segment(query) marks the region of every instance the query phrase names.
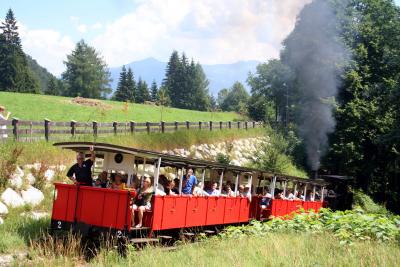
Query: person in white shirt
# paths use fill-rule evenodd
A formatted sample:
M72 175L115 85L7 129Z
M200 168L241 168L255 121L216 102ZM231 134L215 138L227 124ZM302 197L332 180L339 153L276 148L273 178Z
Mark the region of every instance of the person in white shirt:
M11 113L9 112L8 111L6 115L4 115L6 110L4 106L0 106L0 122L4 122L8 120ZM0 133L0 139L3 138L8 138L8 134L6 133ZM6 130L7 128L7 126L5 125L0 125L0 130Z
M212 182L212 185L211 189L206 192L211 196L219 196L220 194L220 190L217 189L218 185L215 181L213 184Z

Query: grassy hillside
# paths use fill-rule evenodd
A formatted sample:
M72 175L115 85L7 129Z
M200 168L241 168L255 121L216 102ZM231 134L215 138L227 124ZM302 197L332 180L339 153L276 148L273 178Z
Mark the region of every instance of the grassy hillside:
M139 122L151 121L154 122L162 120L167 121L230 121L244 119L239 115L232 112L204 112L171 108L162 108L157 106L138 104L126 104L121 102L111 101L100 101L100 106L89 106L73 103L71 98L54 96L25 94L4 92L0 92L0 105L4 106L12 113L11 117L16 117L22 120L41 120L47 118L53 121L67 121L74 120L83 122L95 120L99 122L126 121L133 120Z

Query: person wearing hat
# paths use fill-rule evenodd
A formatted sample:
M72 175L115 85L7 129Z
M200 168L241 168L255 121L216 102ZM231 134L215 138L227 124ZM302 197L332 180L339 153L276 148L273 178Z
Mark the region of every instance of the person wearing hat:
M4 106L0 106L0 122L5 121L7 121L9 117L12 114L9 112L8 111L6 115L4 115L5 113L5 108ZM8 137L7 133L2 133L1 135L0 133L0 138L6 138ZM0 125L0 130L6 130L7 128L7 126L5 125Z
M142 227L143 215L145 210L150 210L151 208L151 200L153 193L153 189L151 185L151 179L149 175L148 174L144 174L144 179L142 188L138 191L138 194L134 203L132 207L132 224L136 223L135 222L135 212L137 209L138 213L138 224L134 227L136 228L140 228Z
M76 184L82 185L85 186L92 186L93 184L92 173L91 169L95 160L95 155L93 146L90 147L91 156L89 159L85 160L85 154L81 152L78 153L76 158L77 162L77 163L71 166L67 173L67 177L71 180Z

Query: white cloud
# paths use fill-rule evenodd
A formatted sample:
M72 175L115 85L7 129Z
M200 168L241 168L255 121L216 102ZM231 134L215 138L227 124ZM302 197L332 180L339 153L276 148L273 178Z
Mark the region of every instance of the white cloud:
M94 23L93 26L92 24L90 28L95 30L99 30L103 28L103 25L99 22Z
M63 63L66 59L66 55L70 53L74 47L74 43L69 36L64 36L60 33L56 31L50 29L32 30L28 28L23 25L19 25L19 27L22 44L24 51L38 61L39 64L46 68L51 72L56 75L60 75L64 71L65 67Z
M131 61L151 56L161 59L166 60L173 49L184 51L190 56L204 63L226 63L251 59L264 60L278 56L282 41L294 27L297 15L303 6L312 0L250 0L199 0L195 1L183 0L148 0L140 3L134 11L122 17L107 25L104 32L93 39L91 43L101 52L110 66L115 66L127 63Z
M81 33L86 33L88 29L87 25L85 24L80 24L77 26L77 30Z

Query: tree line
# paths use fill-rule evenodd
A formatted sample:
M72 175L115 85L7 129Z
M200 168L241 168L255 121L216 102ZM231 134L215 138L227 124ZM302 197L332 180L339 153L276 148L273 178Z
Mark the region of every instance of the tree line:
M295 65L291 59L301 43L303 47L312 47L321 40L309 38L300 33L307 27L309 22L315 22L315 17L311 17L311 10L322 3L330 5L336 15L338 23L339 39L345 44L350 56L342 67L342 72L338 72L336 78L339 82L339 93L335 99L327 100L333 109L336 126L328 138L329 147L326 154L322 159L321 169L332 173L353 176L355 180L355 186L370 194L376 200L384 204L393 211L400 212L400 64L400 8L396 6L392 0L356 0L346 1L334 0L330 1L316 0L304 8L300 14L293 32L284 40L280 58L260 64L254 73L249 75L248 82L251 88L251 94L248 104L248 113L255 120L278 121L287 126L284 132L289 140L293 141L296 148L291 150L293 158L300 164L306 167L304 143L299 136L301 119L298 115L300 110L305 104L303 95L306 90L300 82L302 78L300 68L306 67L304 62L303 66ZM332 64L326 55L321 54L319 59L322 64ZM314 75L325 75L316 70Z

